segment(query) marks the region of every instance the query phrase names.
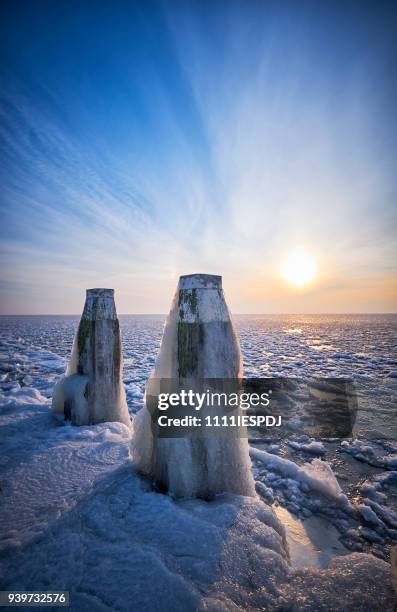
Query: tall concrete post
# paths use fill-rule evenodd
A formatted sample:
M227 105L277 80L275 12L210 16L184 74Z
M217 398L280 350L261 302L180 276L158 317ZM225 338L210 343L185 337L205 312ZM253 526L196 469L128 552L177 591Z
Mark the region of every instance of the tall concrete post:
M162 342L151 379L167 379L197 381L208 378L227 379L239 379L242 375L242 362L239 343L224 297L221 276L194 274L186 276L181 276L164 330ZM201 436L170 438L156 437L152 427L150 412L144 408L135 417L135 431L132 448L134 460L140 471L147 476L163 490L167 490L176 497L199 497L207 499L219 493L228 492L251 496L255 495L254 481L252 477L247 438L237 434L235 430L224 428L220 436L204 432Z
M114 300L114 289L95 288L87 290L84 309L74 341L70 360L64 378L55 386L52 405L54 411L64 413L66 419L77 425L88 425L105 422L119 421L129 426L130 422L122 378L122 356L120 330Z

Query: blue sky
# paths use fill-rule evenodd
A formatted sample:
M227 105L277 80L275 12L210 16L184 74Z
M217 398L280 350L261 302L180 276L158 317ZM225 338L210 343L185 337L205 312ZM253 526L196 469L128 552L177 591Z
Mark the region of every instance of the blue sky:
M244 1L158 2L8 0L2 3L0 85L2 313L79 313L87 286L115 287L119 312L167 312L179 274L202 272L222 274L229 303L234 312L388 312L396 310L396 59L397 21L393 3L369 2ZM316 261L316 281L299 290L285 283L279 274L282 262L295 247L303 247Z

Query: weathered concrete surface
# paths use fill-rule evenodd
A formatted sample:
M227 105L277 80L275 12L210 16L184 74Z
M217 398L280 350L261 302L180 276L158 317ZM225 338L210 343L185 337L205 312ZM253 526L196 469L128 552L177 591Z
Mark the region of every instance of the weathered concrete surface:
M182 276L179 281L178 296L178 304L177 367L178 375L182 377L211 378L235 378L242 375L242 364L239 344L223 294L222 281L220 276L196 274L189 276Z
M196 274L180 277L179 282L165 327L161 345L151 380L170 378L180 382L189 381L189 389L194 383L195 391L206 391L199 388L202 379L214 378L221 379L236 379L242 376L242 362L238 339L225 301L220 276ZM134 459L140 470L155 482L157 486L168 491L177 497L195 497L210 498L219 493L228 492L245 495L255 495L247 442L235 428L223 428L219 436L211 434L199 437L171 438L167 439L155 437L151 425L151 414L144 408L135 419L135 434L132 448ZM200 415L210 414L211 407L204 407Z
M58 412L64 412L66 418L76 425L87 425L105 422L118 421L130 426L130 420L127 407L122 379L122 358L120 329L115 307L113 289L88 289L84 309L73 345L71 357L64 377L54 389L53 400L53 409Z

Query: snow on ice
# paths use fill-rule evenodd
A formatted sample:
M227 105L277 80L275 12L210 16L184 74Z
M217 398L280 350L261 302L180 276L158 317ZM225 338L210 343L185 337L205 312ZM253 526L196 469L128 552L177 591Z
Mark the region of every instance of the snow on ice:
M73 610L176 610L205 610L284 609L292 610L367 609L389 611L395 607L395 595L390 584L390 565L380 558L397 533L397 517L393 504L397 476L392 458L394 453L391 442L381 438L364 442L375 450L373 454L351 440L342 448L339 441L320 441L316 452L282 443L267 445L272 451L258 449L265 441L251 442L251 454L258 496L254 498L228 494L217 496L213 501L177 500L159 493L136 473L130 452L131 430L121 423L105 423L89 427L72 427L50 411L50 394L55 381L64 370L77 320L14 319L0 322L2 333L0 419L2 435L0 533L2 589L70 590ZM271 321L263 332L262 321L248 319L240 328L244 358L252 375L259 375L260 364L282 363L281 355L305 354L300 360L318 372L319 360L310 353L320 353L314 340L329 333L329 321L317 326L303 320L285 322L285 329L302 329L302 333L291 336ZM335 527L349 551L333 558L325 568L292 565L287 551L288 533L275 512L278 506L292 511L300 526L316 517ZM161 333L162 320L149 317L124 321L125 382L131 416L141 407L144 382L152 368ZM349 337L345 324L338 351L354 355L349 361L361 376L366 337L354 328ZM369 467L366 479L342 480L345 459ZM363 457L376 457L376 465L359 463L346 449L357 448ZM386 376L388 365L384 353L367 357L377 359ZM263 359L262 346L273 349L275 357ZM391 409L386 400L380 421L385 420ZM369 411L362 422L374 428ZM336 368L341 358L329 361L324 362ZM312 444L296 439L298 445ZM327 460L315 458L318 453Z

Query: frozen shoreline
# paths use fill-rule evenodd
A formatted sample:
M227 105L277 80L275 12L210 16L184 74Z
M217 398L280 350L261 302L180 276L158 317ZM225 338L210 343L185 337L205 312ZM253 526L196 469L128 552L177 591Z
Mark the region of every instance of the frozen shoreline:
M384 558L386 548L397 534L396 495L393 442L373 434L370 440L338 442L304 440L298 436L280 444L250 439L259 499L221 496L213 503L194 501L178 502L154 492L134 472L128 453L130 431L121 424L104 424L91 427L74 428L49 413L49 396L55 379L62 373L72 325L56 325L66 344L44 326L39 337L3 328L1 418L4 451L1 458L2 508L0 515L3 588L71 588L75 609L128 609L132 600L142 609L155 610L160 592L163 603L162 609L243 609L278 605L325 610L337 595L340 608L342 589L353 608L365 597L367 605L377 609L383 597L382 610L392 609L392 592L388 590L389 566L373 555ZM127 343L125 381L132 414L141 404L142 383L151 367L157 337L150 325L144 332L135 327L133 343ZM304 465L316 458L330 464L329 481L331 496L317 487ZM293 568L283 557L282 537L268 505L273 503L286 526ZM332 533L332 546L321 537L327 527ZM374 554L350 557L351 551L369 551ZM55 346L65 347L59 356ZM345 556L331 560L335 552ZM302 542L302 527L308 538ZM323 569L330 560L333 569ZM140 359L139 369L133 362ZM355 568L349 579L352 563Z
M392 610L394 596L390 587L388 564L370 555L347 556L331 560L331 569L292 568L285 557L283 529L269 506L258 499L223 494L210 503L198 500L173 501L170 497L157 493L135 473L128 452L130 432L124 425L116 423L77 428L64 423L49 412L48 403L38 393L33 404L30 391L22 402L10 404L1 422L6 431L6 451L2 465L3 501L1 516L2 589L70 589L74 610L131 609L131 601L141 610L155 610L161 593L161 610L240 609L300 605L300 609L328 609L337 593L338 601L357 609L364 601L375 610L380 601L384 610Z

